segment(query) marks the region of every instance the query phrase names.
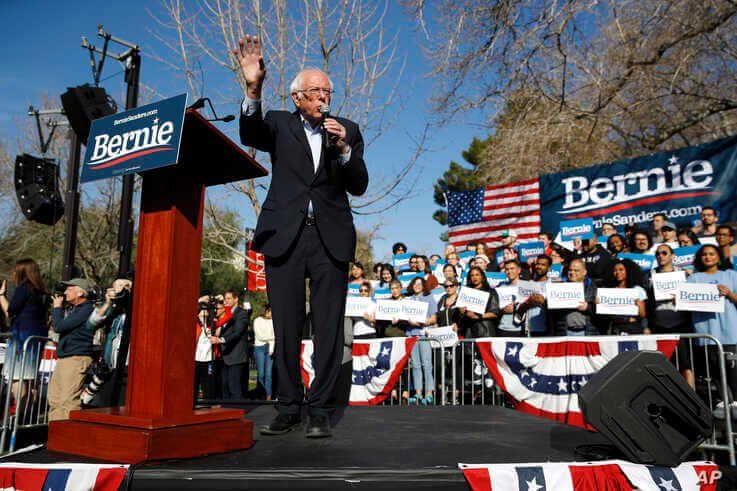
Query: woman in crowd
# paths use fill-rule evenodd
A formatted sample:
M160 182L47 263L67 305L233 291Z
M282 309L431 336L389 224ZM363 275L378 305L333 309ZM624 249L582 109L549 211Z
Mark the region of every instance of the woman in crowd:
M480 314L471 311L463 307L460 310L462 316L461 327L461 331L464 337L471 339L492 336L496 336L497 332L496 328L499 317L499 310L498 297L496 293L490 286L488 282L484 271L477 267L469 269L466 287L482 290L490 293L484 313Z
M258 383L264 388L266 396L266 400L272 400L272 359L275 343L275 337L270 305L265 304L263 315L256 318L253 323L254 335L254 356L256 363Z
M350 271L349 285L359 285L366 281L365 271L363 265L357 261L352 264Z
M446 255L446 265L450 265L454 267L456 272L456 276L460 276L462 269L463 269L458 255L456 252L452 252Z
M632 253L647 254L649 253L653 246L653 242L652 238L648 232L643 230L637 230L633 231L630 237L629 249Z
M353 339L376 339L375 312L376 307L374 302L369 304L367 311L363 313L362 317L349 317L352 323L353 333ZM367 281L360 285L359 292L359 297L371 298L372 294L371 283Z
M460 310L456 305L459 289L459 282L454 276L451 278L446 277L443 286L445 292L438 301L436 319L438 327L450 326L454 332L459 333L462 316ZM452 369L453 365L453 351L449 349L444 350L446 357L446 378L445 383L451 386L453 375ZM436 367L436 377L441 378L441 372L440 367ZM457 399L459 392L456 390L455 394ZM456 372L460 375L460 369Z
M427 326L433 326L436 322L437 305L429 290L428 284L423 278L417 277L412 280L408 286L408 295L409 299L427 304L426 320L422 322L408 322L409 327L406 335L418 338L411 353L412 375L415 395L408 400L410 404L420 403L425 405L434 403L434 376L433 371L432 348L429 341L422 341L427 338Z
M458 281L458 277L457 274L456 269L453 265L447 264L446 263L443 267L443 275L446 281L450 279L452 279Z
M700 245L700 241L694 232L689 228L684 228L677 231L677 237L680 247L687 247L691 246Z
M652 274L663 273L669 273L679 271L673 264L674 255L671 247L666 244L660 244L656 250L656 259L658 266L654 268L651 273L648 290L647 312L648 326L652 334L670 334L693 333L693 326L689 312L677 311L674 297L666 299L656 300L653 285ZM678 364L684 377L691 386L695 387L694 377L688 354L688 341L684 339L678 343L677 358Z
M637 266L635 263L629 260L616 260L612 264L609 274L609 286L615 288L621 288L634 289L638 314L631 316L619 315L613 316L609 316L609 328L610 334L618 335L621 334L648 334L650 333L645 324L647 294L643 288L636 282L637 274L636 270Z
M425 280L427 283L427 287L428 291L435 289L439 284L437 279L432 273L427 257L423 255L419 255L417 258L417 271L425 274Z
M386 263L382 265L381 280L378 287L381 288L385 288L390 287L390 283L395 279L395 272L393 266L390 264Z
M483 255L488 257L489 253L488 247L487 247L486 243L482 242L480 242L476 244L475 251L476 255Z
M443 254L446 259L449 254L457 254L457 252L456 247L452 244L447 244L444 250L444 254Z
M380 337L405 337L405 333L410 327L406 321L394 318L390 321L386 320L376 321L376 328ZM400 301L404 298L402 285L399 280L394 279L390 282L389 286L391 294L390 300L395 301ZM402 393L402 400L407 404L409 399L409 391L405 390ZM397 400L397 389L392 389L391 396L392 401Z
M737 292L737 272L733 270L721 270L720 266L724 258L719 247L709 244L704 244L697 252L694 258L694 264L695 272L686 280L690 283L706 283L716 285L720 294L725 297L724 313L692 312L694 330L698 333L710 334L722 343L725 352L737 353L737 341ZM737 396L737 363L727 363L727 382L733 397ZM716 355L716 349L712 351L713 345L708 349L712 373L719 373Z
M615 234L608 236L606 247L609 252L613 257L617 257L620 252L626 252L626 247L625 240L623 236L615 233Z
M44 337L48 335L48 328L46 323L49 300L49 294L42 279L38 265L33 259L24 259L16 262L12 275L15 288L12 298L8 302L7 295L7 279L0 284L0 307L7 318L11 320L11 335L6 352L3 370L3 375L6 380L10 379L11 366L13 368L12 381L12 392L15 397L18 393L18 381L25 381L21 386L20 400L16 400L16 406L20 408L28 392L28 381L35 379L39 360L39 356L44 347L45 342L38 340L28 342L25 360L22 359L24 344L29 337L34 336Z
M376 263L373 268L374 278L373 278L375 282L380 282L382 278L383 264L381 263Z

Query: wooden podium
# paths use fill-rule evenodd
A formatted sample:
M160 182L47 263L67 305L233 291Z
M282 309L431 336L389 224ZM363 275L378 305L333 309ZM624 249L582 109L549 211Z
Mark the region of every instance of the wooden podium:
M203 210L206 187L268 175L267 171L196 111L186 110L178 164L145 172L143 178L132 313L132 326L126 399L125 407L73 411L68 420L49 423L48 450L126 463L175 458L183 458L247 448L253 444L253 422L244 419L244 411L236 409L194 409L195 333L201 257Z

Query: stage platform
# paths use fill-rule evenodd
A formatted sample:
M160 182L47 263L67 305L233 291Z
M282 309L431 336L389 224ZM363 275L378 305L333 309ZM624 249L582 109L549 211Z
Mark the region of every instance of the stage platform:
M478 406L452 407L349 407L334 426L334 436L328 439L310 440L299 429L280 437L264 437L255 432L255 445L249 450L178 461L168 461L131 467L127 489L138 490L302 489L342 489L359 486L374 489L422 488L469 489L456 463L509 463L584 460L573 451L580 445L605 443L602 437L593 433L508 409ZM42 450L10 457L13 462L91 462L89 460ZM250 410L247 416L254 421L256 428L268 422L275 414L273 407L263 406Z

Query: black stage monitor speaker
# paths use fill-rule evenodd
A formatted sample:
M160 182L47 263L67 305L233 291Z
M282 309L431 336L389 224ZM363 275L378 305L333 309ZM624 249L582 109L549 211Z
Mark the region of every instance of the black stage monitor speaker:
M61 95L62 106L72 128L80 140L86 144L91 126L91 122L95 119L116 113L116 108L110 102L104 89L87 85L75 87L70 87L65 93Z
M23 154L16 157L14 182L18 202L24 215L30 220L49 225L55 224L64 214L64 205L58 187L58 167L53 159L42 159L27 154Z
M578 393L580 406L586 420L613 443L630 460L638 463L659 465L671 467L679 465L707 437L712 434L712 416L709 409L690 387L676 369L659 351L631 351L620 354L603 367Z

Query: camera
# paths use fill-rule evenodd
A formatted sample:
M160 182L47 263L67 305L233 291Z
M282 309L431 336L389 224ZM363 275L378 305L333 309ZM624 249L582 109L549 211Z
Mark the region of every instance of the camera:
M81 401L84 405L89 405L109 377L111 372L104 360L100 359L92 366L92 378L91 380L84 389L80 397Z

